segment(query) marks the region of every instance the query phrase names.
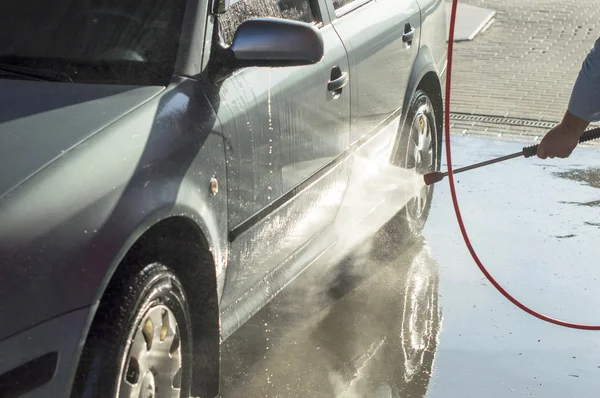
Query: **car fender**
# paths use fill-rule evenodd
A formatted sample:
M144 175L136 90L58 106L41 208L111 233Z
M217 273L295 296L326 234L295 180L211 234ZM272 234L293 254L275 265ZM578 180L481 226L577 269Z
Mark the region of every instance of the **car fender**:
M403 108L400 123L400 127L392 153L392 159L396 159L400 143L405 130L405 124L412 97L417 90L424 77L429 73L435 73L439 82L440 75L431 51L427 45L423 45L420 49L413 65L403 101Z
M408 109L412 97L417 90L418 87L423 78L427 73L432 72L439 76L439 72L430 49L426 44L420 48L412 69L404 99L405 106L402 114L401 125L404 126L406 119Z
M112 123L38 172L3 198L0 208L0 280L4 285L0 293L0 313L12 321L0 333L0 340L59 315L91 305L99 300L119 263L136 240L156 222L172 216L181 216L190 219L204 235L215 260L217 277L223 278L227 259L227 207L224 144L215 115L201 87L195 82L184 79L171 85L164 93ZM215 176L221 184L218 195L210 192L210 179Z

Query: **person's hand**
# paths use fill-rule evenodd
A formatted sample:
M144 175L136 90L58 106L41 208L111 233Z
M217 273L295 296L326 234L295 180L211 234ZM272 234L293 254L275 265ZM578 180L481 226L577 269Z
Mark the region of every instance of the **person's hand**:
M542 159L553 158L565 158L569 157L578 144L579 139L589 124L590 123L573 115L569 112L567 112L562 122L557 125L547 133L538 146L537 156Z
M565 158L569 157L577 145L581 134L578 134L562 124L558 124L547 133L538 146L537 156L542 159L553 158L557 157L560 158Z

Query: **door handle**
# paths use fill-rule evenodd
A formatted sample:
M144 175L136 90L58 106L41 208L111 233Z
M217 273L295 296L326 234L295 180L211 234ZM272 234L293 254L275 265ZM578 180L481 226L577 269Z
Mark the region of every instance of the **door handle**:
M409 45L411 45L415 35L415 28L412 27L410 23L406 23L404 30L405 32L402 37L403 42Z
M342 72L340 76L334 79L329 81L327 87L329 91L335 94L339 94L342 88L346 86L348 82L348 73L346 72Z

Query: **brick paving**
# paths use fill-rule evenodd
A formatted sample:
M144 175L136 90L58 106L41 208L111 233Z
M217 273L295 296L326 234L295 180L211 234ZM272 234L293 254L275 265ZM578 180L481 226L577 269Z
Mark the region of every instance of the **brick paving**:
M518 119L522 118L553 122L560 120L567 106L572 87L584 58L600 34L600 0L461 0L465 3L496 10L495 22L484 32L479 34L473 41L455 43L452 112L470 114L500 116ZM475 121L453 120L454 133L477 131L492 134L543 136L547 127L536 127L503 126L496 123L488 124Z

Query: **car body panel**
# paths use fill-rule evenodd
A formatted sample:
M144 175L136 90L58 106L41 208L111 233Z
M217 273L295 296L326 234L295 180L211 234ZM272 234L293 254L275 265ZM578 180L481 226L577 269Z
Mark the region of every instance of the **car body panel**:
M446 36L447 32L446 19L446 10L445 3L441 0L416 0L420 6L422 23L421 30L421 47L427 47L430 51L432 59L438 73L442 74L445 70L445 65L447 57L447 45Z
M369 2L338 17L333 21L333 25L344 43L349 55L351 74L352 96L352 113L351 144L366 135L372 134L374 129L380 129L391 116L399 116L402 108L404 95L410 74L410 67L418 52L420 32L420 11L416 0L381 0ZM415 29L415 35L411 46L407 46L401 39L407 23Z
M209 181L214 176L223 177L223 188L226 190L223 143L222 136L212 133L217 119L196 81L180 80L152 100L121 118L59 158L6 195L0 201L0 261L3 288L0 292L0 313L12 320L1 332L0 339L54 316L88 305L99 299L119 261L142 232L158 221L170 216L188 217L202 229L212 249L219 275L223 274L227 248L225 196L210 194Z
M218 107L218 116L229 144L226 148L227 162L229 224L231 245L226 283L222 307L227 308L239 299L332 223L345 189L347 170L341 162L335 162L348 148L350 129L350 92L346 89L336 98L326 89L333 66L348 71L346 52L334 30L328 25L319 29L328 50L323 60L315 65L286 68L247 68L225 80L220 88L220 103ZM317 173L332 162L336 163L333 171L324 178L314 180Z
M413 63L411 72L406 92L405 91L404 103L408 103L416 91L426 75L430 74L435 77L435 85L440 95L431 99L436 111L438 126L438 142L440 146L443 139L442 134L443 118L444 108L443 99L445 95L446 79L447 57L447 50L445 38L446 24L446 9L443 1L431 0L418 0L422 10L422 30L420 46L418 54ZM403 113L400 123L403 126L405 122L405 113ZM441 155L442 151L438 151L438 163L441 163ZM433 29L437 32L428 32ZM393 150L396 151L396 144ZM427 29L427 33L422 31Z
M255 270L269 270L253 277L258 281L247 290L239 290L235 296L225 297L221 304L221 336L223 341L259 310L263 307L336 242L336 237L333 225L320 231L321 224L320 217L331 217L331 211L335 216L347 184L340 183L340 176L347 176L348 163L346 162L335 168L317 180L309 191L298 196L265 219L265 223L276 226L262 232L263 240L257 240L260 244L271 245L274 251L282 252L287 249L290 254L287 258L281 258L279 262L275 263L276 256L265 254L271 262L264 265L259 262L258 267L245 270L247 274ZM288 232L292 236L282 238L282 232L275 227L283 221L287 224L284 232ZM301 245L294 238L293 233L299 234L302 239L310 239ZM299 211L310 211L310 217L304 217ZM253 263L243 262L240 266L253 267ZM252 253L241 253L253 260ZM290 241L299 246L292 248ZM249 242L248 246L255 242Z
M85 338L89 320L89 315L95 311L95 307L86 307L67 313L35 326L22 333L4 340L0 342L0 375L13 369L16 364L22 364L36 359L48 353L57 352L59 355L54 375L48 383L27 393L27 398L66 397L70 395L73 380L78 360L82 346L79 342ZM35 375L31 374L24 376L29 378L23 381L27 381L37 384L38 380L29 380Z
M340 233L357 225L385 202L385 198L374 196L372 192L381 192L382 184L390 184L385 178L389 176L388 167L392 159L394 144L398 138L404 112L405 98L411 73L411 67L419 53L420 31L420 13L418 4L413 0L383 0L360 3L360 7L352 8L353 2L334 12L333 4L329 3L330 14L335 28L346 46L349 55L352 93L352 114L351 143L352 147L351 170L348 182L348 190L336 221L336 228ZM403 44L402 37L406 23L416 30L411 46ZM350 247L351 242L368 235L363 233L344 237ZM387 214L388 220L393 214Z
M43 83L13 80L0 80L0 173L0 197L31 175L98 131L161 92L165 88L108 85ZM52 130L47 129L52 125Z

